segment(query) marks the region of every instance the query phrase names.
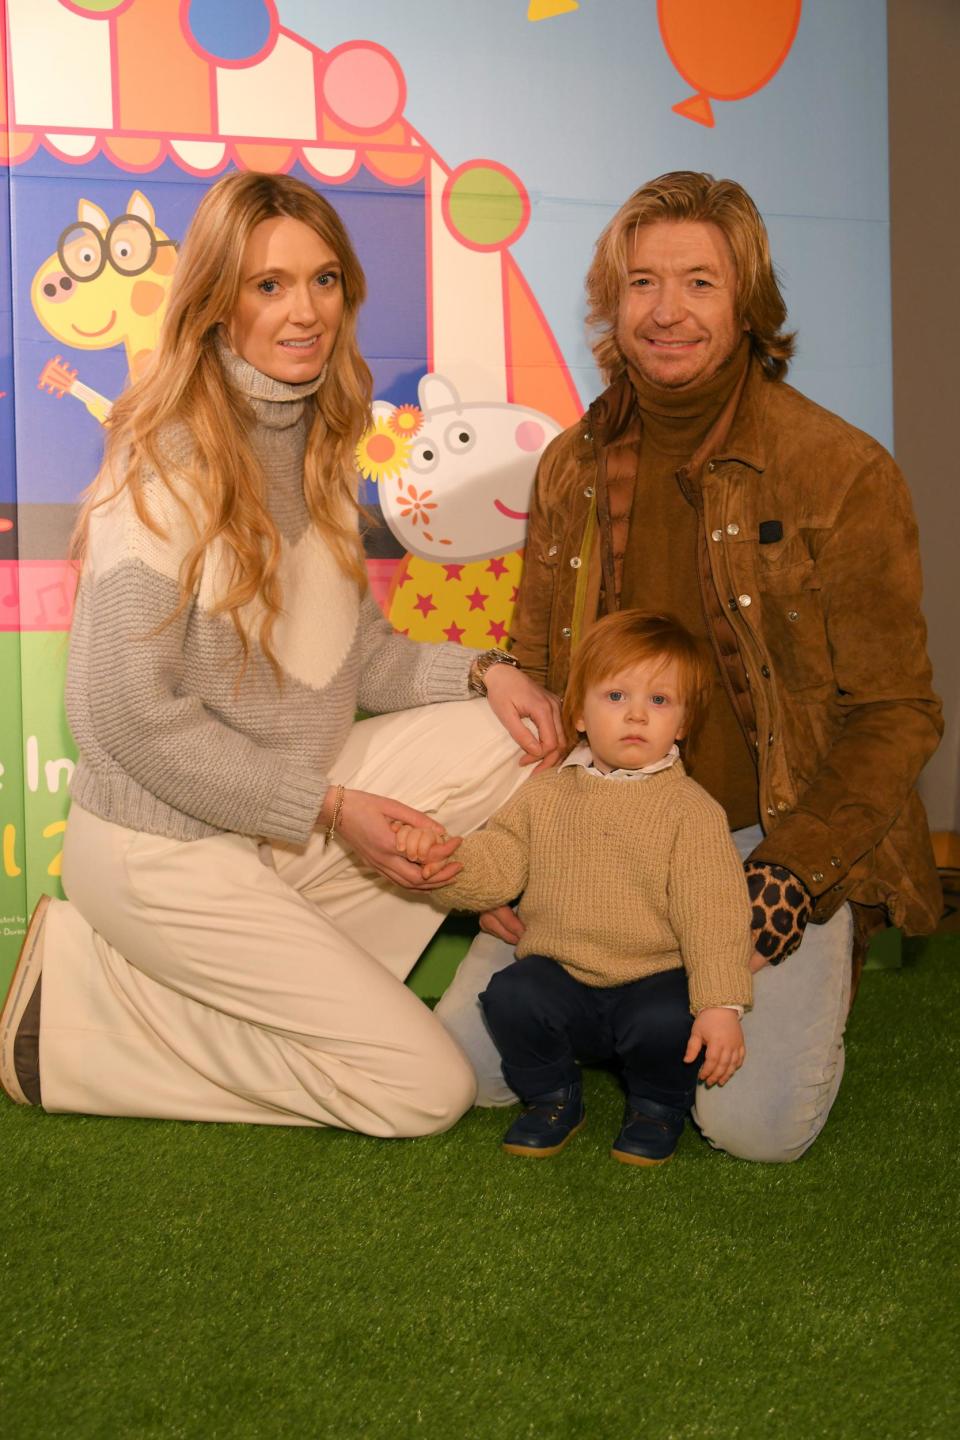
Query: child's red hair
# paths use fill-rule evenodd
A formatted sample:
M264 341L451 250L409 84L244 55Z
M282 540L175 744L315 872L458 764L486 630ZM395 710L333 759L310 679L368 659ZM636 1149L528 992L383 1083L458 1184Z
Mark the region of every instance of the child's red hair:
M690 743L703 719L713 690L713 663L707 647L674 617L631 609L604 616L589 629L574 654L562 707L564 729L571 746L577 742L576 716L581 713L587 690L620 672L656 660L677 665L679 700L685 708L684 731L684 751L689 755Z

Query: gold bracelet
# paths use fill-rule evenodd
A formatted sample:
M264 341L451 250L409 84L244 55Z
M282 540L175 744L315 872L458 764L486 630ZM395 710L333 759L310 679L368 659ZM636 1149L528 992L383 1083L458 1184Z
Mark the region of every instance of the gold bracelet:
M329 843L333 838L340 819L345 793L345 787L341 785L336 786L337 792L334 808L331 820L325 835L325 844Z

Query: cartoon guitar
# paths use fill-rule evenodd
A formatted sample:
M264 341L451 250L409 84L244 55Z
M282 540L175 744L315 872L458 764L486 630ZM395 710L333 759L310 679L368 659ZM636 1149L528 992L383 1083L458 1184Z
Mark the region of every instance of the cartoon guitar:
M57 355L54 359L47 362L44 366L37 387L60 399L67 392L82 402L88 410L101 424L105 422L112 407L112 403L100 394L77 379L78 372L63 361L61 356Z

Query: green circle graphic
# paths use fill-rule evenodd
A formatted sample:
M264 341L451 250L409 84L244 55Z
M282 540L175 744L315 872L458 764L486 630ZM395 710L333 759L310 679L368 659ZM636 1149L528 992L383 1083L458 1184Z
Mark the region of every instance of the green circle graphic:
M495 246L502 244L515 234L522 223L524 214L524 200L515 180L497 169L485 166L476 166L462 172L454 181L448 193L450 224L463 239L476 245Z

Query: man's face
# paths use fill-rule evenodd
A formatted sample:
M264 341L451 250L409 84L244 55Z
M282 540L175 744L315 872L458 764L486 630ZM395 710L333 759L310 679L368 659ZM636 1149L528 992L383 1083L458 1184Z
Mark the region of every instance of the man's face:
M745 328L736 318L736 278L733 257L724 234L710 222L658 221L637 229L627 247L627 272L618 312L617 339L624 355L650 384L677 391L709 379L733 356Z

